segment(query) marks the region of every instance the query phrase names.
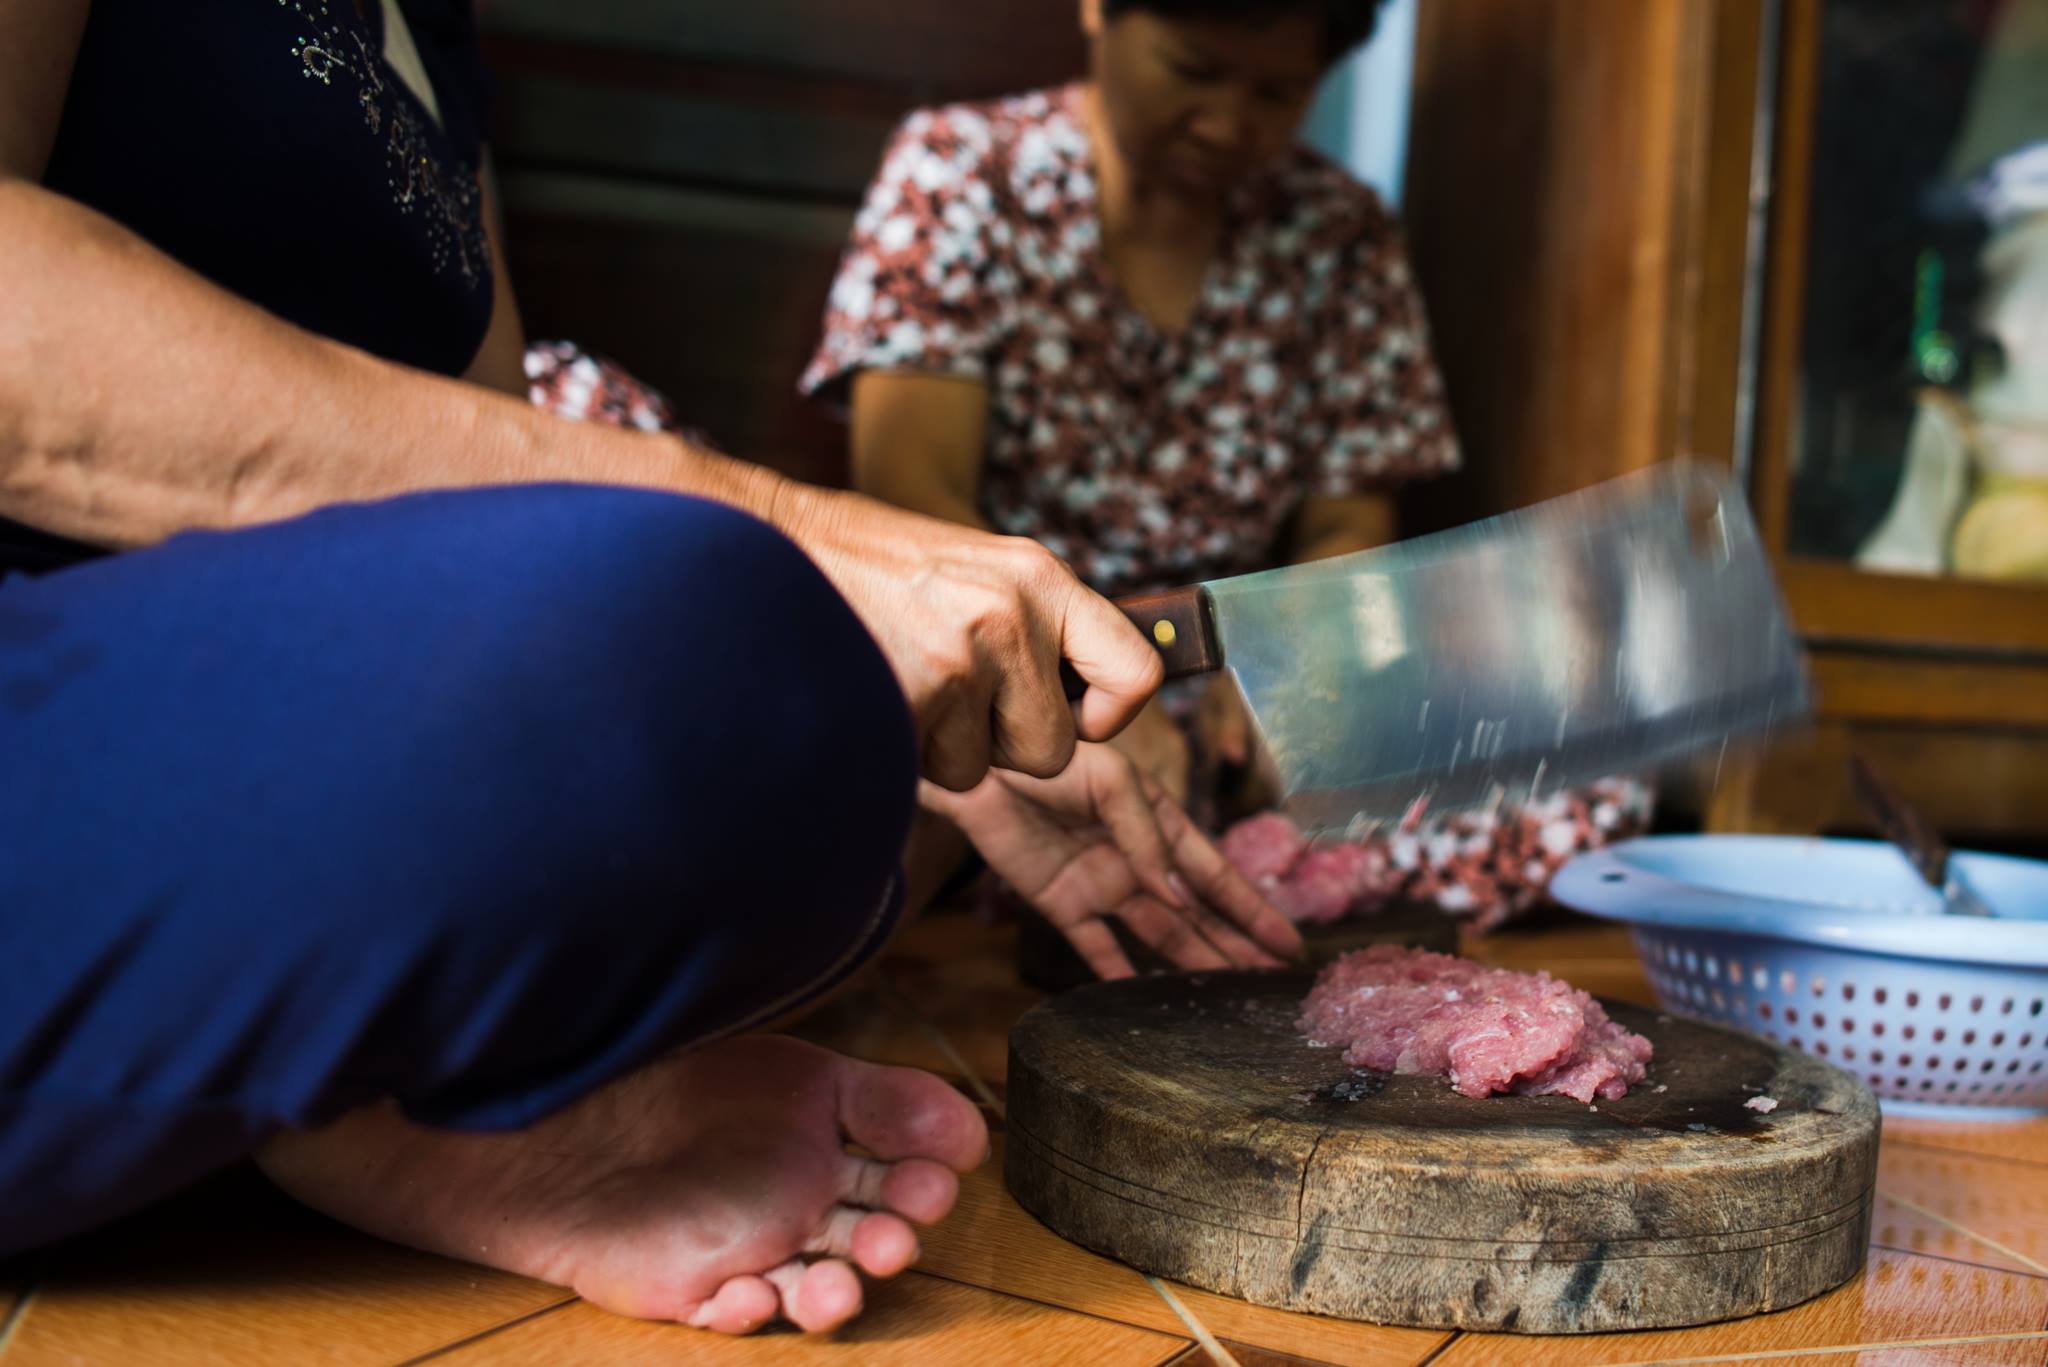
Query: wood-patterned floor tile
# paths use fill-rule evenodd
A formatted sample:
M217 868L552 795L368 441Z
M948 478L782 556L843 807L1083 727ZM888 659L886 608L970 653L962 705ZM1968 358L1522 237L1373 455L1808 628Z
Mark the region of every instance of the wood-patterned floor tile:
M2019 1121L1960 1122L1911 1120L1892 1117L1885 1121L1886 1140L1917 1147L1945 1149L2010 1160L2048 1168L2048 1117Z
M301 1209L246 1169L205 1183L153 1212L52 1251L39 1259L36 1290L6 1348L5 1367L87 1363L207 1364L211 1367L268 1367L275 1363L390 1364L445 1346L567 1298L560 1288L372 1240Z
M1873 1242L2048 1277L2048 1173L2025 1164L1937 1149L1927 1149L1886 1142L1880 1150L1879 1203L1875 1213Z
M1221 1339L1219 1344L1239 1367L1329 1367L1315 1360ZM1228 1367L1224 1362L1199 1345L1193 1345L1168 1367Z
M1001 1182L1002 1140L998 1135L993 1159L962 1179L959 1203L952 1214L939 1224L920 1231L923 1248L918 1270L965 1284L1011 1294L1142 1327L1173 1333L1184 1326L1136 1270L1092 1253L1053 1234L1016 1204Z
M1280 1310L1169 1283L1181 1300L1213 1334L1228 1341L1239 1341L1287 1354L1335 1364L1357 1364L1361 1367L1410 1367L1425 1360L1452 1336L1446 1331L1399 1328Z
M850 987L782 1030L786 1033L865 1061L915 1067L942 1074L957 1074L959 1070L931 1029L908 1010L878 976L869 975L866 980Z
M1982 1340L1958 1343L1912 1343L1865 1347L1846 1351L1767 1358L1746 1358L1733 1360L1729 1367L1978 1367L1982 1364L2016 1363L2036 1367L2048 1361L2048 1333L2016 1342Z
M919 1268L935 1275L1169 1333L1187 1332L1184 1322L1136 1270L1084 1250L1053 1233L1017 1205L1001 1182L1001 1139L994 1160L963 1179L960 1204L948 1220L924 1232L924 1255ZM1446 1339L1444 1332L1394 1329L1270 1309L1172 1284L1183 1303L1215 1336L1347 1367L1412 1367Z
M1884 1250L1873 1250L1865 1272L1845 1287L1799 1307L1766 1315L1690 1329L1549 1339L1491 1334L1463 1334L1431 1367L1590 1367L1764 1353L1803 1348L1818 1351L1853 1345L1883 1345L1911 1339L1948 1339L1979 1335L2032 1333L2048 1325L2048 1280ZM1980 1345L1986 1364L2039 1366L2030 1339Z
M829 1337L774 1333L734 1339L684 1327L619 1318L579 1302L511 1327L434 1359L437 1367L555 1367L568 1363L603 1363L618 1367L685 1363L707 1367L808 1367L812 1364L889 1364L893 1367L962 1367L967 1364L1097 1367L1157 1367L1181 1353L1186 1339L1099 1319L913 1272L870 1288L867 1310L851 1324Z

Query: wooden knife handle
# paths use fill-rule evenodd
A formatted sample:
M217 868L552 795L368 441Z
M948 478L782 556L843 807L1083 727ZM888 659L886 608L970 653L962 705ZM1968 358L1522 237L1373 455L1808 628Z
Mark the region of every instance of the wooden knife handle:
M1903 799L1878 774L1874 767L1860 755L1851 755L1848 765L1853 788L1868 814L1884 836L1903 851L1927 883L1938 890L1944 889L1950 852L1944 840L1918 810Z
M1216 640L1208 593L1198 585L1116 599L1114 603L1160 652L1168 680L1210 672L1222 667L1221 653ZM1086 684L1064 661L1060 669L1068 698L1079 698Z

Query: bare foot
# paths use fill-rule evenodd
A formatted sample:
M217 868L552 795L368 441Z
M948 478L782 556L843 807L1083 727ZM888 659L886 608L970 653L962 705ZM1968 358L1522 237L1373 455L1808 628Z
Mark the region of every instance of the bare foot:
M902 1272L919 1254L911 1222L932 1223L948 1213L958 1194L957 1176L985 1159L987 1128L973 1106L939 1079L911 1069L866 1064L789 1037L746 1035L659 1061L520 1133L480 1135L417 1127L388 1105L357 1112L324 1130L280 1135L259 1156L264 1169L286 1190L323 1212L382 1237L561 1284L614 1312L747 1334L780 1316L809 1331L834 1329L861 1309L862 1287L853 1265L879 1278ZM875 1156L849 1154L848 1140Z

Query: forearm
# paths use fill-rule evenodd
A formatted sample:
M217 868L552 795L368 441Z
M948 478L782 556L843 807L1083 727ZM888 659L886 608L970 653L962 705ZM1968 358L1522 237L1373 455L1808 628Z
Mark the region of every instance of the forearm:
M120 547L148 544L186 527L236 527L290 516L323 504L381 497L412 490L560 479L631 485L704 495L769 517L780 482L766 472L662 437L553 420L517 398L391 364L297 329L215 287L100 215L22 180L0 180L0 237L10 264L0 294L0 513L77 539Z
M1299 538L1290 558L1290 563L1302 564L1368 549L1384 543L1385 539L1372 536L1360 529L1330 529L1313 538Z
M1392 498L1385 495L1364 495L1338 498L1310 498L1296 515L1289 547L1289 563L1301 564L1386 545L1396 539L1396 511Z
M928 481L913 479L886 479L856 478L855 485L858 491L898 507L955 523L985 530L994 530L971 498Z
M858 491L895 506L980 530L993 530L979 508L978 493L987 435L988 390L981 382L957 377L908 372L863 370L853 377L850 446L852 483Z

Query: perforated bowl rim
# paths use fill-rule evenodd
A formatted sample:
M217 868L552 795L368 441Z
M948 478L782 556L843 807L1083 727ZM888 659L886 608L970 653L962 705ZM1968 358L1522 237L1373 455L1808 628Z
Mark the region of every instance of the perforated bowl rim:
M1711 850L1715 856L1739 860L1746 851L1780 853L1795 846L1872 858L1873 850L1900 857L1883 843L1788 836L1645 836L1581 855L1562 867L1549 885L1552 898L1578 911L1623 923L1761 936L1853 953L1876 953L1909 960L1981 964L2006 970L2048 970L2048 919L1943 916L1932 889L1903 892L1900 906L1879 907L1733 892L1671 877L1646 867L1633 856L1660 849ZM1954 856L1971 878L2002 870L2021 869L2048 878L2048 865L2005 856L1959 851ZM1908 869L1901 890L1911 887Z

